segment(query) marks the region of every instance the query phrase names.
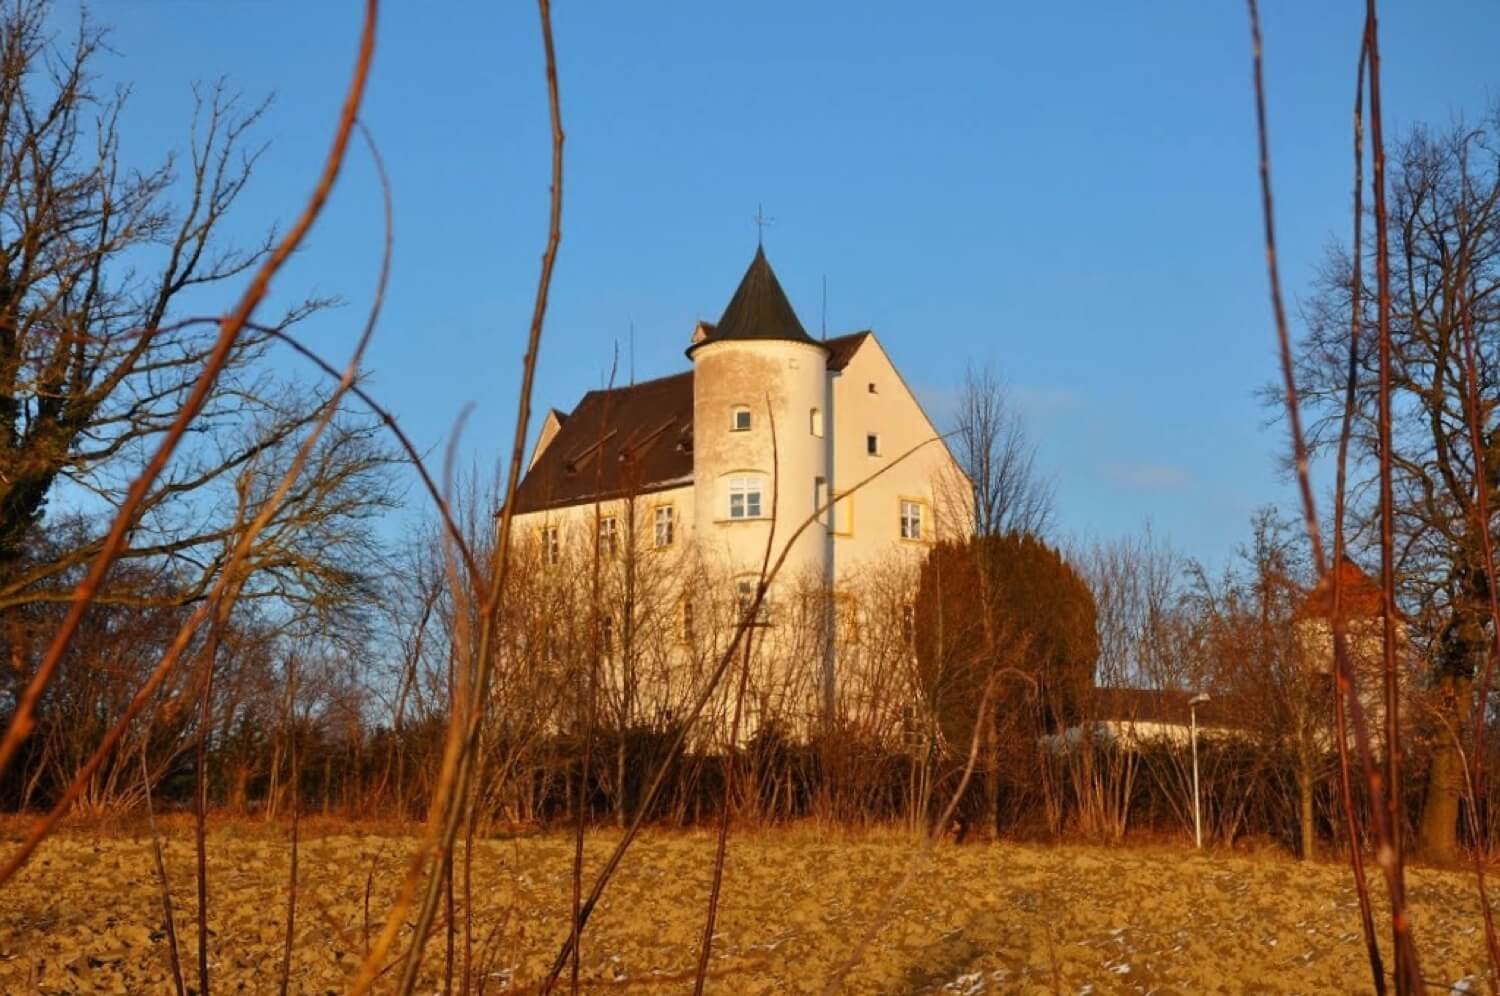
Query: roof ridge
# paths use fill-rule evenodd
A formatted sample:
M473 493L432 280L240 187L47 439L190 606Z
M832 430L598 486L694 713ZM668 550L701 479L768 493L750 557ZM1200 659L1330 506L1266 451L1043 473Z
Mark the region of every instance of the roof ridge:
M587 391L582 397L586 398L592 395L623 392L653 386L672 379L692 375L692 369L672 374L668 374L646 380L638 381L632 384L621 385L612 387L594 388ZM574 410L578 410L576 404Z

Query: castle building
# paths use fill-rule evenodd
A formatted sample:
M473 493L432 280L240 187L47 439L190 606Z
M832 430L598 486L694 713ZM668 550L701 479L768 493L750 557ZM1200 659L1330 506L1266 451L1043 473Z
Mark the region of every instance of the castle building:
M873 332L865 331L820 340L806 333L763 252L759 248L717 324L698 323L686 351L692 369L650 381L586 393L568 413L554 409L545 416L526 474L515 496L513 537L535 545L541 565L583 562L594 548L611 558L627 547L653 555L691 551L698 560L718 565L732 603L743 605L753 596L769 541L773 563L786 546L786 562L770 587L760 623L771 628L792 621L785 604L790 586L815 580L833 599L865 566L892 558L918 561L936 539L965 531L972 495L953 455ZM678 592L681 630L691 632L695 607L692 592ZM832 699L837 663L832 652L823 663L821 696Z

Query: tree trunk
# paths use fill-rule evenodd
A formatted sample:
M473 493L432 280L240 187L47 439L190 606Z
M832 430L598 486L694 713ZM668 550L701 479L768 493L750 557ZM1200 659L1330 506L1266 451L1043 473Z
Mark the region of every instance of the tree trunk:
M1300 842L1300 858L1305 861L1313 858L1315 847L1314 797L1314 780L1311 759L1305 755L1299 756L1298 775Z
M1454 730L1460 737L1470 724L1472 704L1471 681L1468 677L1445 676L1440 679L1441 702L1446 728L1440 729L1435 744L1418 834L1418 851L1425 860L1441 864L1457 863L1460 857L1457 833L1460 803L1464 787L1464 761L1458 745L1454 740Z
M237 815L244 815L248 810L248 785L251 773L249 766L242 762L233 766L230 779L229 796L227 803L227 808Z
M990 722L987 726L986 733L984 795L984 832L986 840L997 840L1000 832L1000 810L999 790L1000 780L999 737L995 722Z
M615 812L617 827L624 828L627 824L629 817L629 807L627 773L627 744L628 728L621 728L616 753L616 789Z

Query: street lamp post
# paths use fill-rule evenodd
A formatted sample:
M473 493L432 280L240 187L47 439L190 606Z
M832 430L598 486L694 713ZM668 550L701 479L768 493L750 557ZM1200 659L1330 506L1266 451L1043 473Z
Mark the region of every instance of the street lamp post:
M1189 700L1191 725L1191 743L1193 770L1193 797L1195 842L1196 848L1201 850L1202 846L1201 809L1199 783L1199 770L1197 744L1196 707L1209 701L1209 694L1199 693Z

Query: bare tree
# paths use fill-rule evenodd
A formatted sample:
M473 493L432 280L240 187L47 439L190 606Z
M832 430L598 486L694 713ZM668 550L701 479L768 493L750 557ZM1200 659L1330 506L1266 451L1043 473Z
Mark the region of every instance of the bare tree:
M198 89L185 161L170 153L159 166L141 170L121 161L119 125L127 91L101 92L93 66L106 53L106 33L83 16L75 35L60 44L52 35L47 0L19 0L0 13L0 609L68 597L65 575L97 554L103 539L97 529L67 547L27 544L59 499L106 513L122 505L129 483L177 415L214 344L218 319L192 319L182 312L186 297L245 274L268 258L270 239L243 249L225 243L219 232L263 152L249 137L266 105L245 105L221 84ZM286 459L293 441L321 415L327 396L280 384L261 364L274 332L262 327L238 339L179 459L140 500L122 558L173 571L176 583L158 593L181 603L205 592L238 524L229 514L250 476L265 481L264 464ZM360 430L345 423L285 507L289 514L342 480L351 467L337 455L356 445ZM149 597L130 584L105 584L95 601L143 603ZM296 559L309 564L317 547L296 530L282 531L282 542L300 542ZM307 300L272 324L278 330L318 309L323 302ZM279 509L275 524L290 521Z
M1021 413L1015 409L997 372L990 366L968 366L961 390L953 438L957 460L968 481L954 483L952 488L961 496L951 504L972 514L971 529L980 536L1017 532L1046 536L1055 514L1055 483L1036 468L1035 447L1030 441ZM972 502L962 492L972 488Z

